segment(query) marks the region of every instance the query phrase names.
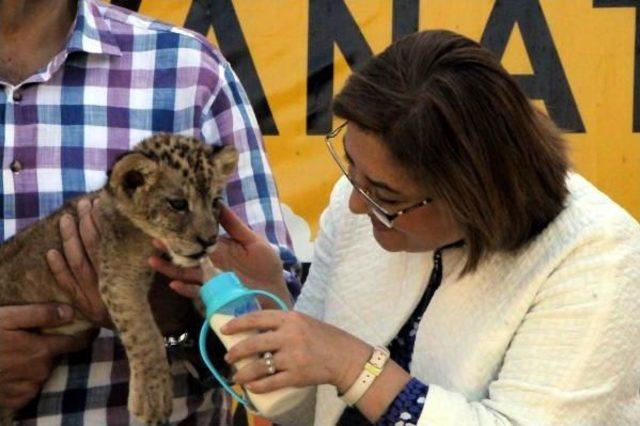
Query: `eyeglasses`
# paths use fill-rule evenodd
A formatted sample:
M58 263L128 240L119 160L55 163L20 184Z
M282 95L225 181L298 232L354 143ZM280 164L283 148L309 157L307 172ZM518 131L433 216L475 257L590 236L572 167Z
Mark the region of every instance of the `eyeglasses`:
M341 156L333 144L339 134L346 126L348 122L345 122L333 130L325 136L325 141L329 151L340 169L352 185L369 204L369 210L374 214L376 218L388 228L392 228L395 222L399 217L408 213L411 211L426 205L432 202L433 198L427 198L417 203L405 208L392 213L387 210L376 201L368 191L359 186L348 172L349 166Z

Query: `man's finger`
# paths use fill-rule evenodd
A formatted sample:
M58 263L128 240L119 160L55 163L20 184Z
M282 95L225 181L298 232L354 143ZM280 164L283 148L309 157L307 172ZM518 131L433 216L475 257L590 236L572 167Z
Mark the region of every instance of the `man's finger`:
M54 357L68 353L76 352L85 348L88 346L95 336L95 333L85 333L75 336L57 335L51 334L42 336L42 342L47 348L49 354Z
M38 304L15 306L8 306L0 307L0 327L9 330L16 330L29 329L41 327L49 327L61 325L69 322L73 317L73 311L71 307L63 304L52 303L50 304Z
M46 258L49 266L57 284L62 288L72 300L72 304L93 322L110 328L108 315L104 309L97 289L92 290L87 287L82 288L70 270L63 255L56 250L47 251Z
M76 300L80 299L78 292L79 290L79 286L76 280L68 266L64 256L58 251L53 249L46 252L46 259L50 269L56 281L67 293L72 299Z
M92 205L90 200L86 198L81 198L78 202L76 207L79 216L83 216L90 213L91 211Z
M242 244L250 243L256 240L257 236L228 206L222 204L219 220L220 223L231 237Z
M64 214L60 220L60 231L63 242L63 249L65 258L74 276L79 284L90 283L95 283L97 280L95 272L91 266L84 248L74 220L69 214Z
M93 219L91 202L87 198L79 200L77 208L79 217L79 229L81 240L88 255L94 269L96 272L98 269L98 246L100 237L95 223Z
M99 237L100 235L101 217L99 205L100 204L100 200L99 198L95 198L92 203L92 207L91 212L93 223L95 224L97 233Z

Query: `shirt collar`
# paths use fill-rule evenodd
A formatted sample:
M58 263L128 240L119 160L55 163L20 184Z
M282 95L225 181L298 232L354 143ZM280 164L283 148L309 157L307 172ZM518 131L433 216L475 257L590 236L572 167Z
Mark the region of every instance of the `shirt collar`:
M77 51L98 54L121 56L122 53L110 28L110 22L105 18L106 6L90 0L78 0L77 14L73 29L67 47L67 52L75 52Z

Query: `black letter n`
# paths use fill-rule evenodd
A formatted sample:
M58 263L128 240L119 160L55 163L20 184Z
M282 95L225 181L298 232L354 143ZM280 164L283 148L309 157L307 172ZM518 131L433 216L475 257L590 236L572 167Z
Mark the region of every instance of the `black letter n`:
M334 51L334 42L339 46L347 62L352 69L364 63L372 54L371 49L348 9L343 0L310 0L309 5L308 69L307 86L307 133L313 135L322 135L328 133L331 129L331 114L330 107L333 95L334 67L333 59Z

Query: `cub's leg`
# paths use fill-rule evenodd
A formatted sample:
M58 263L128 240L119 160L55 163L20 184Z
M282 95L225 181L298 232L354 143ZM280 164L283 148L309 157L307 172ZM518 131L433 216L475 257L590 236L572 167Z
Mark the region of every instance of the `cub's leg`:
M167 421L172 412L172 382L167 358L162 336L154 320L147 296L152 277L151 271L145 269L141 270L141 265L132 265L108 261L110 256L104 256L105 261L100 270L100 292L118 332L126 351L131 372L128 401L128 410L143 422L154 424Z

